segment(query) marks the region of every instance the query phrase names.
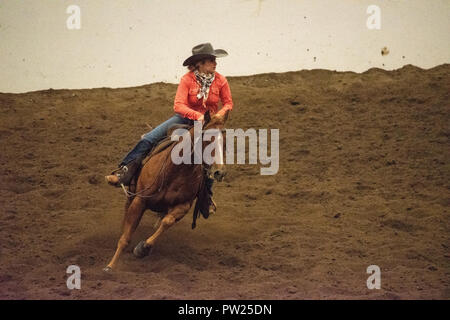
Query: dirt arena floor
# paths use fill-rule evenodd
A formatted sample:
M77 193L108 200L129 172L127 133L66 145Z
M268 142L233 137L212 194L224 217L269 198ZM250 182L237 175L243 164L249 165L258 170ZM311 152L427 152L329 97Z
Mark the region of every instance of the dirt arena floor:
M156 215L148 210L114 273L106 275L102 270L113 255L119 236L125 198L121 190L107 185L104 178L147 129L146 122L154 126L171 116L176 85L159 83L132 88L75 90L49 90L19 94L0 94L0 190L0 299L382 299L450 299L450 190L450 64L425 70L409 65L394 71L371 69L363 73L316 70L229 78L235 106L228 124L230 128L280 128L280 167L277 175L260 176L259 165L230 165L224 182L215 184L215 198L218 204L218 213L207 220L200 218L196 230L191 230L192 211L164 235L151 256L138 260L130 253L134 246L153 232ZM82 269L81 290L68 290L66 268L73 263ZM381 290L369 290L366 285L368 265L378 265L381 269Z

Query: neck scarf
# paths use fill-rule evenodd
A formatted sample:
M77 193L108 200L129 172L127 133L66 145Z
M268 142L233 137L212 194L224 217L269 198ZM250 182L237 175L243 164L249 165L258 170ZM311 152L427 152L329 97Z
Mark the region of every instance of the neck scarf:
M215 78L215 74L214 73L210 74L201 73L196 70L194 72L197 81L200 86L200 92L196 95L199 100L203 97L203 105L205 105L207 98L208 100L209 90L211 85Z

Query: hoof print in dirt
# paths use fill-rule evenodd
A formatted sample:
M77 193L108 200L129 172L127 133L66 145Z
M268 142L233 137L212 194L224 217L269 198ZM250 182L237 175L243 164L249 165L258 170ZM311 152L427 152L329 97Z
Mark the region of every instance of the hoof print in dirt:
M100 183L100 179L95 175L90 175L88 178L88 182L91 184L96 185Z

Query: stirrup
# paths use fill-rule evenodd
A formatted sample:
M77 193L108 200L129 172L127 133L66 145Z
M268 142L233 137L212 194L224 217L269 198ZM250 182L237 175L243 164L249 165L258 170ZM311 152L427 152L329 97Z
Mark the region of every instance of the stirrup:
M123 184L122 180L124 175L128 172L128 167L126 166L122 166L112 171L110 175L106 176L105 177L105 178L108 183L109 184L117 187L121 187L121 185L123 189ZM113 183L108 180L108 176L113 176L117 177L117 182Z

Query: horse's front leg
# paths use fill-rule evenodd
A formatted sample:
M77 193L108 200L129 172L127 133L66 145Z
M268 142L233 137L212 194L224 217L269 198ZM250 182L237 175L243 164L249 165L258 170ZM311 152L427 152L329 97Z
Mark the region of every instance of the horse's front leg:
M123 224L123 232L118 242L117 248L115 253L112 259L106 268L102 269L106 272L111 271L114 267L119 257L122 252L128 245L130 241L132 235L136 229L146 208L145 206L145 202L141 197L137 197L133 199L130 205L126 210L124 219Z
M192 201L187 203L181 204L177 206L170 209L165 217L161 221L159 227L152 236L149 237L146 241L142 241L135 247L134 252L135 256L141 258L149 254L156 241L161 235L165 231L178 221L182 219L190 209L192 205Z

